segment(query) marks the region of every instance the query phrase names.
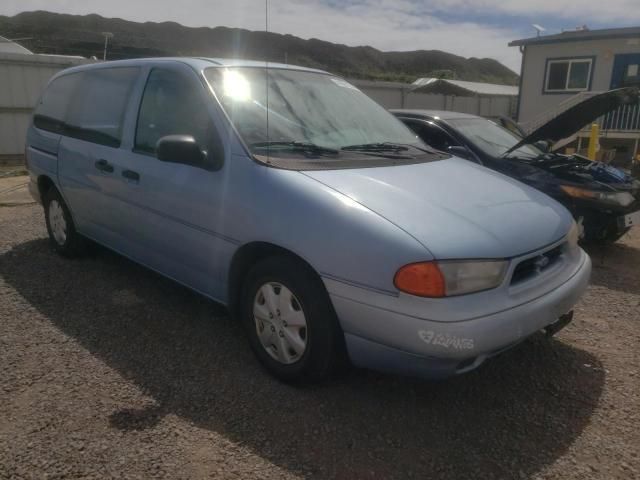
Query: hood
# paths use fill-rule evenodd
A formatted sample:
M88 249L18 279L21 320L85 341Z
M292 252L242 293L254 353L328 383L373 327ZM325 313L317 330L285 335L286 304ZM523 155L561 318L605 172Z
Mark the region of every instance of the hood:
M345 170L306 171L302 173L347 196L393 223L420 242L436 259L471 258L503 258L512 257L538 249L556 241L566 235L572 223L572 217L566 209L549 197L534 189L501 174L465 160L454 157L446 160L412 165Z
M556 142L562 139L569 137L591 122L623 105L637 103L640 98L640 90L635 87L628 87L605 92L591 97L566 110L527 135L518 143L507 151L504 155L508 154L524 145L546 140Z

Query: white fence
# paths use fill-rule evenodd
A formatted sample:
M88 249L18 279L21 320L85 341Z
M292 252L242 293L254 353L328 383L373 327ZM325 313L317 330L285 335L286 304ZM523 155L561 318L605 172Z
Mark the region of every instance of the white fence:
M602 117L601 117L596 121L600 126L601 130L607 131L636 132L640 131L640 104L634 104L624 105Z
M384 107L390 109L421 109L453 111L472 114L490 118L505 116L511 118L515 116L517 97L513 96L480 96L466 97L450 95L417 93L411 91L411 85L391 82L377 82L358 80L350 80L355 86Z
M65 68L89 61L80 58L39 55L0 53L0 162L4 159L21 158L24 151L25 137L30 116L43 88L51 77L57 72Z

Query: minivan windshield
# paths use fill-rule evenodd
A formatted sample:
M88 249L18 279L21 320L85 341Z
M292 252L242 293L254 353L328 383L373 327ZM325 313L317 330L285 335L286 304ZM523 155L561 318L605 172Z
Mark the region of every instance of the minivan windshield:
M220 102L243 139L253 153L264 153L264 148L269 147L269 155L276 155L289 149L306 149L320 155L338 155L346 151L405 152L414 146L420 149L428 149L407 127L359 90L346 81L328 74L290 69L255 67L214 68L205 69L205 75Z
M498 125L491 121L481 118L457 118L446 120L450 125L471 141L482 150L489 155L495 157L501 157L511 148L523 139L510 131ZM525 145L508 154L511 157L518 157L527 159L540 157L544 153L540 150L532 145Z

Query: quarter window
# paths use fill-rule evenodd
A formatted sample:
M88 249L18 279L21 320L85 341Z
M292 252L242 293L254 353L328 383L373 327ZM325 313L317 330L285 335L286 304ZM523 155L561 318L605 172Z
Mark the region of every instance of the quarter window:
M591 73L593 65L593 59L563 59L561 60L548 60L547 64L545 84L545 92L576 92L588 90L590 86Z
M77 88L84 74L79 73L75 74L70 74L59 77L52 81L43 94L36 108L34 116L34 126L40 129L56 133L63 133L66 115L69 106L77 90Z

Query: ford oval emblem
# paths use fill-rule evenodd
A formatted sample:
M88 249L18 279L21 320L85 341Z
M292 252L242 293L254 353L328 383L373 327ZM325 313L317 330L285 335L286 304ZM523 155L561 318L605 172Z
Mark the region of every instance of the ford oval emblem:
M542 255L535 260L534 264L537 270L541 270L548 266L550 262L550 261L549 257Z

